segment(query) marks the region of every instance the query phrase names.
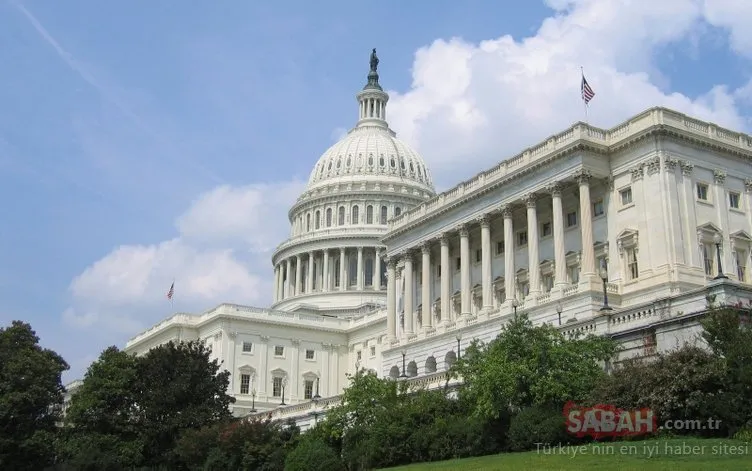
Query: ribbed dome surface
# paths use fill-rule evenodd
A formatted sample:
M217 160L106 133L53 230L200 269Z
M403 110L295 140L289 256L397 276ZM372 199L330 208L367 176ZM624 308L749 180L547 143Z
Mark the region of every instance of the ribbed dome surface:
M403 182L409 180L433 191L433 183L428 169L420 155L396 137L394 133L385 126L366 126L355 127L342 139L327 150L318 161L309 178L309 188L325 184L346 181L361 181L363 176L372 181L375 176L384 178L385 182L391 180Z

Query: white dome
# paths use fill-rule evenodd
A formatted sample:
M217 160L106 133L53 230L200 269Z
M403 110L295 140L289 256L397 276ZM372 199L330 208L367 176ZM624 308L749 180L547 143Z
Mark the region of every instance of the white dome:
M327 150L321 157L310 175L308 189L327 184L345 182L356 182L366 180L376 180L388 183L392 180L396 183L412 182L432 192L434 191L431 175L422 157L401 140L386 126L362 123L353 129L342 139Z

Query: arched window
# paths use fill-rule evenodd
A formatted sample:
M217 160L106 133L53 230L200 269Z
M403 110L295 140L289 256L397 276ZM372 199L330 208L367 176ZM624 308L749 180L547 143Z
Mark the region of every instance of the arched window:
M320 211L317 210L315 213L315 223L314 227L315 229L319 229L320 227Z
M342 227L345 223L345 208L344 206L340 206L338 210L338 225Z
M334 287L339 288L340 286L340 270L341 262L338 257L335 262L334 265Z
M306 215L306 230L308 233L311 229L311 215L310 213Z
M382 207L381 205L380 216L380 222L381 224L385 224L387 223L388 215L388 210L387 206L383 205Z
M358 224L359 222L359 207L356 205L352 207L351 222L351 224Z
M353 286L357 284L357 257L350 254L349 261L349 285Z
M331 227L332 223L332 210L331 208L327 208L326 213L326 227Z
M372 258L369 258L365 260L365 285L369 287L373 285L373 271L374 263Z
M400 215L401 213L401 209L400 207L396 207L395 210L395 217Z
M373 224L373 207L372 205L368 205L366 209L366 223L369 224Z

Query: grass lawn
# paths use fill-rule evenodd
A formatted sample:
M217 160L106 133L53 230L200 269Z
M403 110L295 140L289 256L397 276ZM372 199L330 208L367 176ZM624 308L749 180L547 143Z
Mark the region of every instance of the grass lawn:
M655 439L643 441L627 441L566 447L555 449L548 448L521 453L510 453L458 460L418 464L390 469L395 470L524 470L538 471L553 470L559 471L591 469L602 471L626 471L630 470L647 471L656 470L707 471L748 470L752 469L752 444L735 440L680 438L676 439Z

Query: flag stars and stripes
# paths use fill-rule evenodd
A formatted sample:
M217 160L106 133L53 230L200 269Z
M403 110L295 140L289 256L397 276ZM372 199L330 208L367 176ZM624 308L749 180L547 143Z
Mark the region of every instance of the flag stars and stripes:
M170 289L168 291L166 296L168 300L172 300L174 293L174 281L171 285Z
M587 81L583 73L581 85L581 93L582 99L586 105L592 100L595 95L594 91Z

